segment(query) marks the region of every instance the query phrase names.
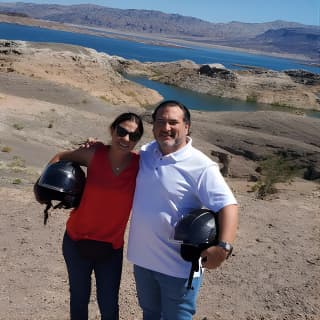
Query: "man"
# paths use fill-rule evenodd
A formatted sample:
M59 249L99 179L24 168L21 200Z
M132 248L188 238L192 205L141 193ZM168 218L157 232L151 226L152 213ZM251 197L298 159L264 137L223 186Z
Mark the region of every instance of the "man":
M235 238L238 221L238 214L237 203L232 193L220 173L218 165L198 150L192 147L192 139L188 136L191 123L189 110L183 105L176 101L164 101L156 108L152 116L153 120L153 133L156 140L140 148L140 167L137 179L131 221L128 245L128 258L134 265L134 272L139 303L143 311L143 320L191 320L196 310L196 298L200 287L202 276L202 269L195 274L193 281L193 290L187 290L187 283L190 270L190 263L183 260L180 255L180 246L170 241L174 231L174 227L181 217L194 209L205 207L219 214L218 218L220 230L219 235L219 245L210 247L201 253L202 261L202 267L211 269L219 267L228 256Z

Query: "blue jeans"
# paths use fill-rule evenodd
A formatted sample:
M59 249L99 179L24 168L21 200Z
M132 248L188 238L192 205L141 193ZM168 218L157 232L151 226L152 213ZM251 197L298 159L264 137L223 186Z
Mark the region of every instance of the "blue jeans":
M122 269L123 249L115 250L113 255L105 262L95 262L91 260L83 259L79 254L75 242L65 233L62 246L63 254L67 267L69 279L70 293L70 314L71 320L88 320L88 305L90 300L91 286L91 275L94 270L96 281L96 291L98 304L101 315L101 319L106 320L119 320L119 311L118 298Z
M192 285L194 289L187 289L187 283L188 279L185 279L168 276L161 273L150 270L134 265L134 273L139 303L143 311L143 320L191 320L196 311L196 299L201 285L202 277L196 278L193 279Z

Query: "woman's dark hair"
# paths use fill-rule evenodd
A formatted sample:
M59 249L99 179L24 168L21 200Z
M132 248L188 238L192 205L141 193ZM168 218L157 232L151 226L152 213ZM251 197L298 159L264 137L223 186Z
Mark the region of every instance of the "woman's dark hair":
M184 118L183 119L185 123L189 124L190 127L191 123L191 117L190 112L187 107L183 104L175 100L168 100L161 102L155 109L152 114L152 117L153 123L156 119L156 115L159 109L163 108L164 107L170 107L170 106L174 107L178 107L182 110L184 114Z
M131 112L126 112L128 113L124 113L120 114L111 124L109 129L114 130L117 126L123 122L127 121L131 121L135 122L138 126L137 132L138 131L141 139L142 134L143 136L144 130L143 123L141 117L136 114Z

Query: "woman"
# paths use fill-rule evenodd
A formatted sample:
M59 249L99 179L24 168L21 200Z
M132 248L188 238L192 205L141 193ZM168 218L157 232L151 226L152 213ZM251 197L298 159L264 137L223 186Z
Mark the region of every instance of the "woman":
M67 160L75 162L87 167L87 181L79 206L72 211L66 225L66 230L63 241L63 254L68 270L70 290L70 309L71 319L76 320L88 319L88 307L91 289L91 275L93 270L95 274L97 293L97 299L102 319L119 319L118 297L122 267L124 237L124 233L131 209L139 163L139 157L133 150L143 133L143 126L141 118L133 113L123 113L115 119L110 126L111 140L111 146L98 143L86 148L62 152L54 156L50 163L56 162L60 160ZM99 251L101 256L85 256L82 254L95 254Z

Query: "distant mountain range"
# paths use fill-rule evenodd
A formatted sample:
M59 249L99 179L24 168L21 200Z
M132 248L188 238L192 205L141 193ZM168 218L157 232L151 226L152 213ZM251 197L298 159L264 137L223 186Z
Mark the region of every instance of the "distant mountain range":
M240 22L220 23L213 23L192 17L188 17L176 14L168 14L158 11L128 9L130 10L117 9L88 4L66 6L62 5L15 2L16 3L0 3L0 13L14 14L39 19L86 26L113 29L126 32L134 32L160 35L187 40L219 45L278 53L304 55L316 63L320 63L320 27L305 25L293 22L279 21L274 21L266 23L244 23Z

